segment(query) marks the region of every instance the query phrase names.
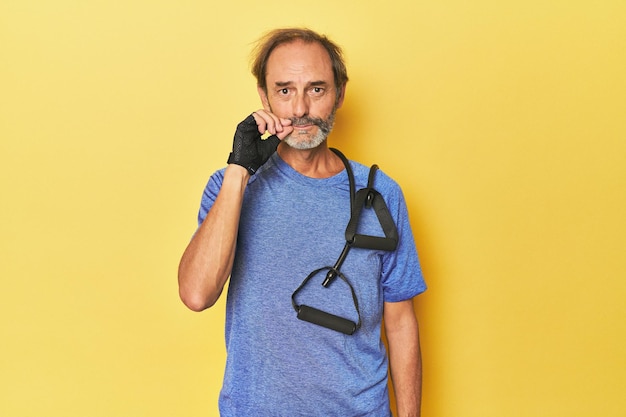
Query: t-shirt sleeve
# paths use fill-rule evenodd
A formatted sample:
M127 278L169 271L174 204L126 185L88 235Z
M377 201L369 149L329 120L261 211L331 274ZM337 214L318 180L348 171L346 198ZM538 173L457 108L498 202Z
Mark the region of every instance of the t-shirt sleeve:
M383 297L385 302L398 302L410 299L426 290L426 285L422 272L413 234L409 220L407 206L402 192L399 186L394 183L388 191L382 192L383 196L388 195L392 198L385 198L390 212L396 223L399 239L398 245L395 251L386 253L383 257L382 276Z
M223 180L224 171L223 169L216 172L210 177L208 182L204 189L198 214L198 226L200 226L206 217L208 213L215 201L222 184Z

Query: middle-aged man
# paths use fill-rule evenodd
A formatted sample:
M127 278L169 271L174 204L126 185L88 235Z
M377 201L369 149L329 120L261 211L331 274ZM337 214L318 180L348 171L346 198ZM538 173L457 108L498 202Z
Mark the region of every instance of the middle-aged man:
M335 113L343 104L348 79L340 47L325 37L307 29L278 29L260 39L253 65L263 109L257 110L238 125L227 167L213 173L204 191L199 216L199 226L182 257L179 269L179 288L182 301L195 312L211 307L219 298L230 276L226 306L226 327L227 363L218 407L223 417L366 416L391 416L387 380L389 363L399 416L418 416L421 402L421 360L418 327L412 299L426 289L421 271L403 196L399 186L381 171L347 160L327 146L327 137L333 126ZM381 338L382 318L388 342L388 356Z

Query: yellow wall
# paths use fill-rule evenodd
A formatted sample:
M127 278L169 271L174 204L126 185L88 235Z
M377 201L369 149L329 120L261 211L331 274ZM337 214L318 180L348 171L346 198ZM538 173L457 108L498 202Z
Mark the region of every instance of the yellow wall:
M176 272L178 259L193 230L201 191L210 172L224 165L235 124L259 105L247 60L250 43L266 29L284 25L306 25L330 35L345 47L351 77L347 99L330 142L353 158L380 165L403 185L430 289L419 301L425 361L424 415L456 417L623 416L626 409L626 238L626 5L622 0L582 1L407 0L386 2L321 0L311 3L271 1L212 2L193 0L70 1L4 0L0 5L0 415L9 417L72 416L214 416L223 365L223 305L201 314L189 313L177 299Z

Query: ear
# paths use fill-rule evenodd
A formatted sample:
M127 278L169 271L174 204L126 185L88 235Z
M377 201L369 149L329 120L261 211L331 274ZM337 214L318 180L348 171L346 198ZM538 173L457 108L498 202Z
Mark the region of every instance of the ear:
M257 91L259 95L260 99L265 110L270 111L270 106L266 91L260 86L257 86Z
M338 91L338 96L336 100L336 108L339 109L342 105L344 101L346 88L346 84L344 84Z

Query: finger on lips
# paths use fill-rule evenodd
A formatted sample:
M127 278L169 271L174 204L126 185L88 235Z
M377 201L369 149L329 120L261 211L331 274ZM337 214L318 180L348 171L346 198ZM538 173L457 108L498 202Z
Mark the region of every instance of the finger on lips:
M270 112L261 109L256 111L252 113L257 123L259 132L263 134L266 132L275 135L284 131L284 127L291 125L291 119L286 119L280 118Z

